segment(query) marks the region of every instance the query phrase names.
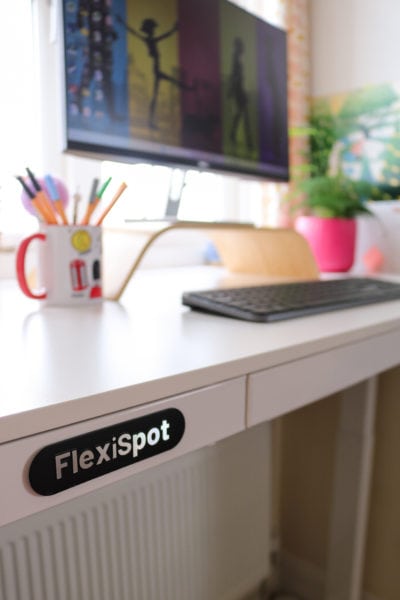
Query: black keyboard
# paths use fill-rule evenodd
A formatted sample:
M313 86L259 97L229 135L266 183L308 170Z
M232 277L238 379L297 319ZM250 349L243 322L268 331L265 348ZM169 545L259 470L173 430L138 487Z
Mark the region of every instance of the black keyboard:
M350 277L341 279L323 280L266 285L251 287L225 288L202 291L184 292L182 299L183 304L192 308L244 320L266 322L282 320L319 313L337 310L374 303L400 299L400 284L369 278Z

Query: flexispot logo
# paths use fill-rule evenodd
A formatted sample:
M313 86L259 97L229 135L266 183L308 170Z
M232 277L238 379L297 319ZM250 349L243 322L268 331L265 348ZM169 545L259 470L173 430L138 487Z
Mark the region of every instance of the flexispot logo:
M74 437L45 447L34 457L29 468L29 481L34 491L41 495L52 495L95 478L174 448L182 439L185 428L185 421L183 415L179 410L171 408L136 419Z

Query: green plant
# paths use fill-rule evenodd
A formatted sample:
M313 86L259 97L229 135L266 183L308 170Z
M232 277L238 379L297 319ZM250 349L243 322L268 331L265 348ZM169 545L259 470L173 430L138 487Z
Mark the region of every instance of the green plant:
M301 180L295 186L295 192L304 194L300 205L310 213L316 216L327 217L331 217L352 218L358 214L365 213L370 213L365 201L369 199L376 199L381 198L381 190L369 182L352 180L340 175L336 176L319 176ZM295 208L299 208L298 204Z
M292 176L296 177L306 175L313 177L319 177L327 174L329 169L329 159L334 144L337 138L336 134L334 117L330 114L328 106L321 102L315 105L311 111L308 118L308 123L305 125L290 127L289 136L293 138L301 139L305 142L305 146L300 153L304 161L292 168Z

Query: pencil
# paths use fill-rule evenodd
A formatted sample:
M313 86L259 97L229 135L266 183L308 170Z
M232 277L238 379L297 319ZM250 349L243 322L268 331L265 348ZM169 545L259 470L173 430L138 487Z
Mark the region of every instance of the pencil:
M78 206L81 201L81 195L79 191L79 186L73 196L73 213L72 222L75 226L76 225L78 220Z
M108 206L103 212L100 216L98 220L95 224L96 226L100 226L104 219L115 204L124 191L127 187L127 185L124 181L119 187Z

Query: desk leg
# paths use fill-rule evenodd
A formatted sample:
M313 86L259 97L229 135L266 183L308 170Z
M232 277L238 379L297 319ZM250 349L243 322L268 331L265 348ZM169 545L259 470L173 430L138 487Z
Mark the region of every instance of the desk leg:
M325 600L360 600L362 592L362 581L365 543L367 526L369 498L374 446L375 420L377 389L377 378L375 377L342 392L341 415L337 445L329 551Z

